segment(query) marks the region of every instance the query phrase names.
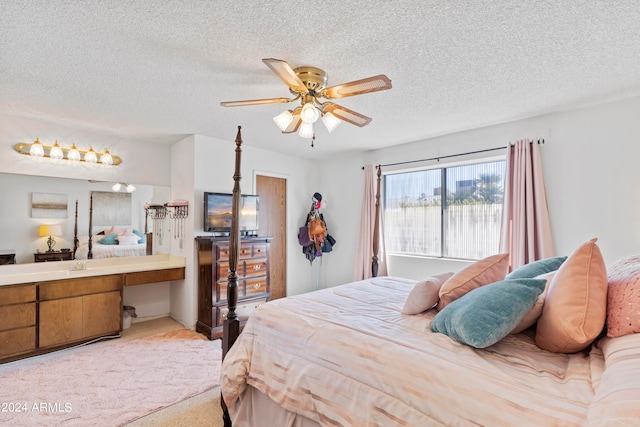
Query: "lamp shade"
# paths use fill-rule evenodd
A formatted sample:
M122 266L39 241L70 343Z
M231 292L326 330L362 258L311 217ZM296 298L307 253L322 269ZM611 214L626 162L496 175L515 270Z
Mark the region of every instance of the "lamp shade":
M59 225L40 225L39 230L39 237L57 236L61 236L62 232L61 226Z

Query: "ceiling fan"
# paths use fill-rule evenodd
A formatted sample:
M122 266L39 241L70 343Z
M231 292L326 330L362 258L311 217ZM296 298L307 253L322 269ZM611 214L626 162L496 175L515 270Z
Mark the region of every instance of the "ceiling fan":
M369 93L383 90L392 89L391 80L383 74L333 86L327 87L328 76L324 70L315 67L307 66L293 68L285 61L271 58L261 59L278 77L286 83L294 97L290 98L272 98L221 102L221 106L227 107L294 102L300 99L301 105L291 110L286 111L273 118L284 134L299 131L300 136L306 138L314 138L313 124L320 117L330 133L343 121L362 127L370 123L372 119L335 103L330 100Z

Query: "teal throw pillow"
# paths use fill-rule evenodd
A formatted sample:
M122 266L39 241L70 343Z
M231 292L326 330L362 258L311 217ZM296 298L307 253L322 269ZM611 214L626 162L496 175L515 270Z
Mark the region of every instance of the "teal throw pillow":
M98 243L105 245L117 245L118 243L117 239L118 235L115 233L111 233L98 240Z
M137 236L139 237L138 242L140 244L145 243L146 241L146 235L143 233L135 229L131 232Z
M551 272L558 270L561 265L567 258L567 256L560 256L558 257L553 257L531 262L520 267L510 273L505 277L506 279L527 278L534 278L539 275Z
M431 324L432 331L442 333L461 343L477 348L484 348L494 344L510 333L534 304L538 296L544 291L546 279L535 279L523 278L521 279L507 279L480 287L473 290L449 304L434 317Z

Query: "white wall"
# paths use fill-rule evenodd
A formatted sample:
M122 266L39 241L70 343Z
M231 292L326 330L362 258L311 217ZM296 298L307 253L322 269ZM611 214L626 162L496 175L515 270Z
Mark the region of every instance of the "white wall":
M569 254L581 243L593 237L599 237L598 243L608 264L623 256L640 252L640 172L636 162L640 155L640 120L640 97L576 110L562 112L474 130L369 152L364 155L365 163L382 164L435 157L502 146L521 138L544 138L546 143L540 146L555 244L556 254ZM335 191L334 198L347 201L351 195L361 194L364 180L351 169L360 170L360 155L356 154L347 159L327 161L321 166L325 172L323 184ZM415 257L389 257L389 274L418 279L434 273L458 270L468 263ZM334 262L330 284L337 284L353 269L350 255ZM358 220L344 208L334 227L351 234ZM349 179L335 179L339 166Z

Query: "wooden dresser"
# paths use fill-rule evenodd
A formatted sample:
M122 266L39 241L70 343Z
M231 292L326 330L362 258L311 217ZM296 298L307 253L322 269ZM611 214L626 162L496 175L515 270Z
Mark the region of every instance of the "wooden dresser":
M229 239L214 237L196 237L198 264L198 319L195 330L204 334L211 340L221 338L223 322L228 312L228 308L226 295L227 291L229 268ZM237 270L238 280L238 299L236 311L242 326L253 310L270 298L269 255L270 237L242 237L240 243L240 251Z

